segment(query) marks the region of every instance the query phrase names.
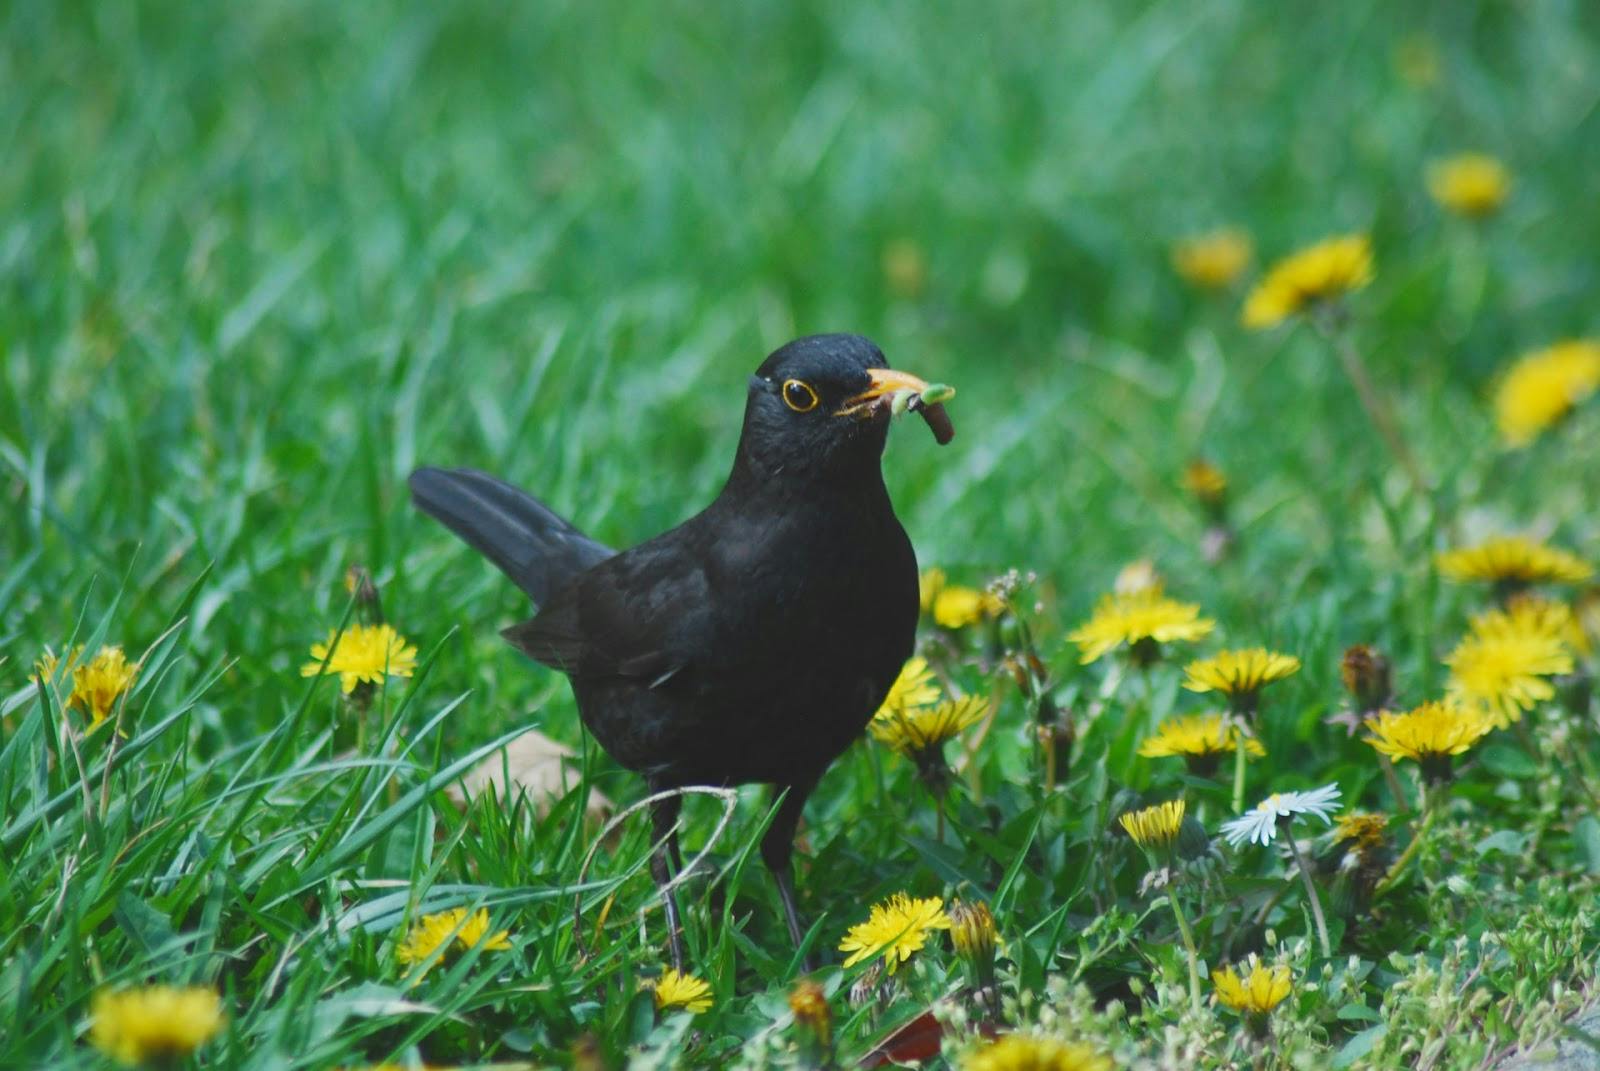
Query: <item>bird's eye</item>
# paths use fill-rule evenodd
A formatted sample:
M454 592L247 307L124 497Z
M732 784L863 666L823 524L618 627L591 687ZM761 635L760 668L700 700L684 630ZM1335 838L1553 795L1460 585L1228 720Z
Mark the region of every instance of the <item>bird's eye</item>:
M802 381L791 379L784 382L781 393L785 404L794 411L802 413L808 412L817 407L819 403L818 395L812 387Z

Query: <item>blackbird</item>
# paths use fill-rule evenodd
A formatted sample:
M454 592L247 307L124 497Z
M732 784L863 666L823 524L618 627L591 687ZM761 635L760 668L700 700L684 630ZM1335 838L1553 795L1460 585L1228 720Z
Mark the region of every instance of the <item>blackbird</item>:
M742 433L727 482L711 505L681 525L620 553L600 544L521 490L473 469L419 468L408 480L416 504L494 562L537 604L537 615L503 634L534 660L568 675L584 725L619 764L644 776L652 793L684 786L766 783L782 798L760 848L778 888L790 936L797 946L804 940L792 883L793 838L804 803L827 767L862 733L912 651L919 607L918 568L912 545L893 510L879 466L894 411L919 407L941 443L953 434L942 407L921 397L928 383L890 368L878 347L860 335L834 334L800 338L771 353L749 380ZM670 796L652 807L657 842L650 868L658 885L670 881L681 796ZM673 964L682 969L682 934L677 905L670 892L664 897Z

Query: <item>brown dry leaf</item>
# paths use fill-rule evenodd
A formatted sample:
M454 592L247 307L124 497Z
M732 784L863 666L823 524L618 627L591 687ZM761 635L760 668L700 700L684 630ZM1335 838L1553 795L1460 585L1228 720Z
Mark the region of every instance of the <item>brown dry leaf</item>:
M468 797L474 798L491 791L501 800L510 800L514 793L525 793L540 815L547 814L553 801L564 796L580 784L581 777L573 750L531 728L507 744L505 748L487 756L461 779L447 787L447 793L458 806L465 806ZM592 786L589 791L586 812L590 820L602 820L614 810L614 803Z

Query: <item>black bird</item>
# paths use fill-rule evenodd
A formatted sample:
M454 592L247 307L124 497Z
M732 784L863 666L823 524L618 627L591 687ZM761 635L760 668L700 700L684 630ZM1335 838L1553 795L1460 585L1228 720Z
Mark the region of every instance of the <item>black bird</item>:
M419 468L409 479L415 503L497 564L539 607L536 616L503 634L534 659L569 676L583 723L615 761L645 777L652 792L690 785L771 784L782 799L761 848L776 880L790 934L797 947L803 939L792 883L793 838L804 803L827 767L860 735L912 651L918 612L918 570L913 548L893 509L879 468L893 410L920 407L941 443L953 434L940 406L920 404L925 381L891 369L878 347L860 335L836 334L800 338L769 355L749 381L742 435L726 485L710 506L681 525L620 554L593 540L523 491L473 469ZM653 809L657 841L651 873L660 885L669 881L681 798L673 795ZM682 926L671 894L665 898L673 963L682 968Z

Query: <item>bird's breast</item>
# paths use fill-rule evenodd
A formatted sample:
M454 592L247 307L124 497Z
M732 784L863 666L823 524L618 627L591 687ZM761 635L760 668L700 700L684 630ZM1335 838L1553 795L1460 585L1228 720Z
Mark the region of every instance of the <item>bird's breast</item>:
M918 606L916 561L909 540L891 511L876 516L866 511L798 519L747 531L743 540L726 542L711 581L716 594L739 592L738 597L717 598L719 648L737 654L762 682L764 706L834 708L834 717L864 725L913 647Z
M703 604L695 607L697 653L693 663L656 689L574 681L586 720L613 756L665 784L766 782L792 785L819 774L859 736L912 651L918 611L917 570L913 548L885 498L881 510L837 505L830 510L760 512L746 508L735 516L707 517L705 527L686 535L704 572Z

